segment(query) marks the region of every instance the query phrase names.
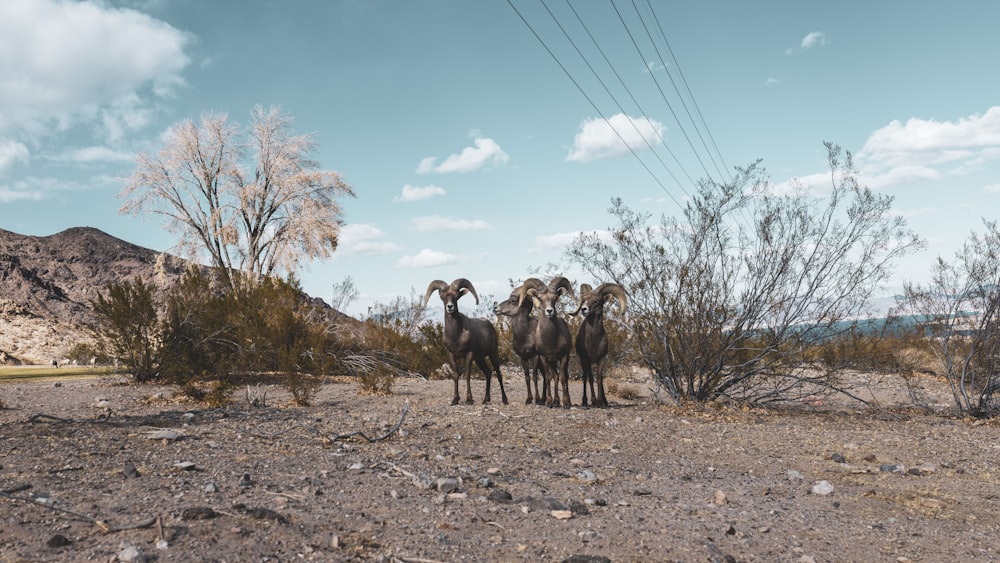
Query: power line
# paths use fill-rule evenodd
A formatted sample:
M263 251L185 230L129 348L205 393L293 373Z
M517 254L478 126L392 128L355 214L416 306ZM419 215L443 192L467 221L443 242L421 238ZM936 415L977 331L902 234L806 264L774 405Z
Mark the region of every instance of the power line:
M702 113L695 97L688 83L678 60L675 56L658 17L654 9L650 0L646 0L649 11L652 15L658 30L673 63L676 68L687 93L704 128L726 172L725 176L731 181L732 177L728 166Z
M513 3L512 0L507 0L507 2L553 59L591 105L595 111L601 116L622 142L667 195L680 207L683 207L677 199L673 196L662 182L638 155L628 142L625 141L621 134L610 122L599 109L597 105L559 59L524 16Z

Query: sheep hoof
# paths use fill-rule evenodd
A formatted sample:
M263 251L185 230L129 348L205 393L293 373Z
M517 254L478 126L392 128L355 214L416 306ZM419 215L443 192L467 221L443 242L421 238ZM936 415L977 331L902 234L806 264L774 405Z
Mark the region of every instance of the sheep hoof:
M468 397L465 402L466 402L467 405L471 405L475 404L473 399L470 397Z
M457 397L453 398L450 404L453 406L457 405L459 403L459 399L460 398Z
M527 405L531 405L534 401L533 397L529 396L528 397L525 403Z

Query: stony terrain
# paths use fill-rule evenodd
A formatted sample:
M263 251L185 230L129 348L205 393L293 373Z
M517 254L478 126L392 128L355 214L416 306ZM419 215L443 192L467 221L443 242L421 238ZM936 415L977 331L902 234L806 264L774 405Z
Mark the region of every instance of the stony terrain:
M860 411L850 405L817 402L791 411L744 409L730 405L704 409L660 405L651 400L648 381L621 382L630 399L613 394L611 409L552 409L524 404L523 382L507 377L509 404L449 406L450 381L398 380L390 397L360 395L351 380L328 380L312 407L294 407L279 387L267 387L266 407L250 407L241 391L228 408L212 409L174 397L172 389L101 378L0 383L0 561L581 561L987 561L1000 559L1000 455L996 426L905 406L904 394L886 395L881 409ZM919 389L930 404L947 404L947 393L936 380L925 379ZM472 386L478 396L484 387L480 380ZM570 384L576 402L581 388Z

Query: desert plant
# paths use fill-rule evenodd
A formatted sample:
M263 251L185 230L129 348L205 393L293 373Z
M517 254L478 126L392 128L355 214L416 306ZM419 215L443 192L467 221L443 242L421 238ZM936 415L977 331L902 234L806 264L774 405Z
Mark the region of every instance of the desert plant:
M816 391L805 387L806 383L837 390L835 372L817 372L801 352L819 340L847 330L864 311L872 293L888 278L893 261L922 244L898 215L889 214L892 199L859 186L850 154L827 143L832 185L824 197L813 196L801 186L783 194L771 187L759 162L739 170L731 183L701 182L684 209L683 220L665 217L651 225L649 215L632 211L619 198L612 201L611 213L618 222L607 239L596 234L582 235L567 251L568 260L594 278L619 283L630 295L629 323L643 365L651 370L658 385L676 399L710 400L721 394L752 403L784 401Z
M96 335L102 349L118 360L123 368L138 382L150 381L159 375L160 359L160 329L156 312L157 306L152 287L145 284L140 277L133 281L115 282L108 283L104 292L98 294L92 305L98 324Z
M941 372L948 382L959 414L990 418L1000 412L1000 401L997 397L1000 386L1000 230L996 221L985 221L985 233L971 233L951 262L939 257L933 264L930 281L925 284L907 283L904 289L904 298L896 313L910 315L919 321L925 333L927 346L937 359Z

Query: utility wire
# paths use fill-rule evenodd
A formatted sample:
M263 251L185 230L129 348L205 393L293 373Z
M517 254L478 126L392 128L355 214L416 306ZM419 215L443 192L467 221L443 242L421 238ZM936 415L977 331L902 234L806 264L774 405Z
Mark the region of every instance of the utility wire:
M652 15L660 35L665 45L671 60L677 69L679 76L701 122L726 173L725 177L731 181L733 178L728 165L720 150L712 133L702 113L694 95L687 81L680 64L673 51L667 38L662 25L652 5L651 0L646 0L649 11Z
M678 126L688 145L691 149L707 177L712 177L708 169L691 139L665 93L654 73L650 72L650 76ZM612 5L643 64L646 65L646 59L632 32L614 1L610 0Z
M663 55L658 47L651 31L645 20L640 12L635 0L631 0L633 8L662 66L669 79L678 98L700 141L708 157L720 178L725 178L725 174L723 173L707 145L699 127L697 123L694 119L684 97L681 93L668 64L664 59Z
M602 56L605 62L617 78L619 83L629 96L641 115L649 117L648 114L632 92L626 83L594 36L585 22L573 6L570 0L566 0L566 4L576 17L579 23L593 43L595 47ZM657 136L664 148L672 158L691 185L695 185L695 182L675 154L670 148L660 132L656 131ZM624 112L617 100L610 92L608 92L616 103L621 111ZM661 161L664 167L669 173L669 168ZM687 191L681 185L681 189L688 195ZM598 80L604 85L603 81L598 77ZM649 148L653 151L653 146Z
M586 92L559 59L524 16L513 3L512 0L506 0L510 6L520 18L540 43L587 100L593 108L605 121L623 143L665 193L681 208L684 208L680 203L669 191L663 183L642 159L638 155L628 142L626 142L618 130L613 127L597 106L593 100Z
M545 2L545 0L540 0L542 4L553 20L587 66L608 95L614 102L620 112L628 117L625 109L608 87L596 70L591 64L561 23ZM639 129L635 121L630 118L628 118L629 123L667 172L674 180L680 188L686 195L690 195L681 183L660 156L647 138ZM624 82L605 55L605 61L611 66L612 70L628 93L631 94ZM665 141L659 131L653 128L656 135L673 157L672 151L666 146ZM645 116L645 113L632 95L632 99L639 108L640 112ZM681 169L693 185L693 181L681 165ZM602 54L604 53L600 46L594 41L595 45ZM614 128L610 121L605 119L609 126ZM586 28L585 24L580 20L581 25L589 32ZM675 161L680 165L679 160L674 156ZM647 123L651 121L646 117ZM590 39L594 40L592 34ZM571 10L573 5L570 5Z

